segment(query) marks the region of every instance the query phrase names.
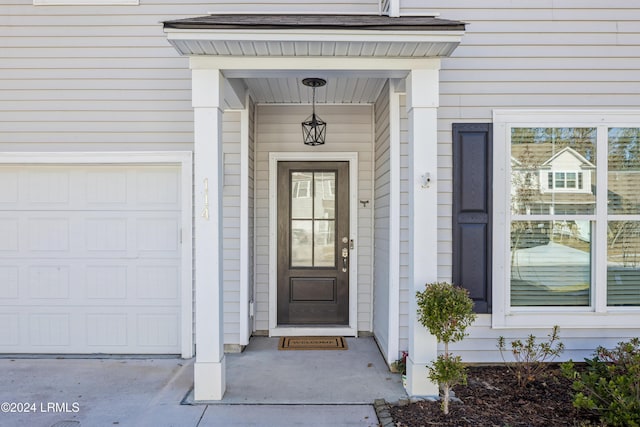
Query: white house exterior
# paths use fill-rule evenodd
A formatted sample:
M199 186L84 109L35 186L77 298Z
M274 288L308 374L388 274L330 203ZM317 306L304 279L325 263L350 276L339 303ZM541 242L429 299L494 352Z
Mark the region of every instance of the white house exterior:
M0 5L0 352L44 354L176 354L195 359L195 399L221 399L225 389L225 351L240 351L253 335L373 335L389 364L408 350L408 392L413 395L435 394L423 367L437 354L437 343L416 321L414 292L433 280L453 281L469 288L479 315L467 338L452 348L468 362L501 362L495 339L546 335L553 325L559 325L567 359L589 356L597 345L611 346L640 333L640 7L624 1L468 1L427 2L415 0L287 1L192 1L187 4L139 0L14 0ZM328 83L316 92L317 113L328 123L326 144L314 147L303 145L300 123L311 113L311 90L300 83L306 77L321 77ZM551 154L538 161L534 151Z

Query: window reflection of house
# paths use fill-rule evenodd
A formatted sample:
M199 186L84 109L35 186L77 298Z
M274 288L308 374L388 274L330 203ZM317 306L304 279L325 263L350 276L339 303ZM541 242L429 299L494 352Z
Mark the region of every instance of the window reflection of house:
M292 189L292 197L297 199L304 198L310 198L311 196L310 187L311 189L311 178L310 174L296 173L294 177Z
M596 172L595 158L596 134L594 128L514 128L512 132L511 149L511 209L515 220L511 222L511 306L549 305L564 306L586 306L590 304L591 276L591 247L592 223L584 216L596 214Z
M640 129L599 126L590 128L512 127L509 144L511 157L510 190L510 307L555 306L640 306L640 190ZM600 160L596 165L596 152ZM597 187L604 189L598 194Z
M336 172L293 172L291 178L291 235L292 261L295 266L333 266L335 262L335 196Z
M520 204L514 207L516 211L529 214L589 214L594 212L596 182L595 165L574 149L570 147L558 148L555 144L547 143L538 144L513 144L512 149L512 193Z

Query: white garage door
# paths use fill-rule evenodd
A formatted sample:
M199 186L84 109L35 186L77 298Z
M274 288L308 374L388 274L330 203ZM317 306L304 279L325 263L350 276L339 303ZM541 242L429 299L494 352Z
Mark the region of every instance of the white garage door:
M150 165L0 165L0 353L104 353L133 354L180 353L180 233L181 217L180 170L178 166Z

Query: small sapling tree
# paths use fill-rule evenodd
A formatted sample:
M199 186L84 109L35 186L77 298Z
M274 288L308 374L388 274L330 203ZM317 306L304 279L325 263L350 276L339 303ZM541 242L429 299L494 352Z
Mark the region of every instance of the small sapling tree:
M460 341L467 335L466 330L475 320L476 315L473 311L473 302L465 289L453 285L447 282L427 283L425 290L417 292L417 309L420 323L444 345L444 352L438 356L436 360L427 366L430 379L439 384L443 394L442 407L444 414L449 414L450 389L457 384L466 384L466 372L460 356L454 356L449 353L449 343Z

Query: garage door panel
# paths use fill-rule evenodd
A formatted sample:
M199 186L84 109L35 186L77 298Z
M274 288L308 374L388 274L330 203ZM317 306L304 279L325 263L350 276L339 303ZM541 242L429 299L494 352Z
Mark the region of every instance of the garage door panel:
M17 266L11 265L4 266L0 266L0 299L15 299L19 298L19 270Z
M0 349L3 346L7 348L14 348L18 346L20 342L20 315L16 312L11 312L7 313L0 313Z
M134 165L127 166L99 165L43 166L24 165L20 167L0 165L0 353L100 353L145 354L180 353L181 243L180 169L176 166Z
M138 232L137 235L137 247L140 252L168 252L174 255L179 249L179 220L176 218L141 218L137 220L136 228Z
M32 313L29 317L29 345L36 347L49 347L54 346L69 347L71 340L71 333L70 329L71 325L71 315L67 313L50 313Z
M31 265L28 269L28 298L30 301L34 299L57 300L61 299L70 300L70 283L71 267L62 265Z
M171 206L178 206L180 201L180 193L179 180L175 173L169 169L160 167L153 169L148 169L144 171L140 171L137 176L136 188L137 200L140 206L144 206L148 207L152 206L161 205L166 207Z
M84 189L87 207L94 208L103 209L107 207L116 208L127 208L128 196L130 192L127 187L127 183L130 179L127 175L127 171L100 168L97 170L87 172L85 178L86 187Z
M136 294L137 298L146 300L159 299L163 300L179 298L180 290L178 285L180 274L179 266L173 266L165 265L161 266L147 265L147 266L137 266Z
M159 347L161 348L178 346L180 338L179 331L179 317L177 313L170 313L164 314L158 313L140 314L137 315L137 327L138 341L141 347L146 348L152 348Z
M168 165L123 166L111 165L54 165L46 166L24 165L0 165L0 208L7 207L20 210L100 210L106 208L122 210L134 210L180 208L181 197L180 190L180 175L177 167Z
M86 276L85 287L86 297L89 303L96 301L100 304L106 304L108 299L115 302L127 299L128 277L128 267L124 265L87 265L85 269L85 278Z
M23 263L19 266L12 265L10 260L0 260L0 305L29 306L46 304L48 306L65 306L80 305L105 307L114 305L123 306L158 306L175 305L180 296L181 264L174 260L126 260L116 265L111 260L95 261L81 265L76 262L84 260L70 260L67 264L54 259L42 259L37 262Z
M156 213L152 212L80 212L0 211L0 256L5 257L31 258L35 256L47 257L72 258L175 258L180 256L181 213L177 211Z
M123 313L113 313L109 314L99 313L94 314L88 314L86 317L86 323L87 327L86 331L87 347L106 347L110 348L117 347L125 347L130 345L127 332L129 330L128 325L127 315Z
M38 251L41 252L68 252L70 248L70 234L71 228L69 219L61 217L44 217L40 218L32 218L27 221L27 228L24 233L28 235L26 249L30 252Z
M31 313L20 313L14 312L0 313L0 353L59 353L64 354L99 353L146 354L179 353L180 333L180 315L178 310L172 307L113 307L109 308L77 307L71 312L65 306L50 306L46 308L33 308Z
M0 253L3 257L12 253L17 253L19 250L19 231L20 218L12 214L0 217Z
M19 193L18 189L19 187L19 170L15 167L10 170L0 170L0 206L7 205L15 206L19 199L18 197Z
M61 207L67 207L70 203L70 171L59 167L54 166L52 167L42 167L33 170L28 174L27 181L27 192L26 190L27 199L30 205L41 205L48 206L55 204Z
M107 218L103 217L95 217L91 218L86 218L84 222L86 239L84 243L86 252L95 252L99 251L112 252L121 252L126 253L128 247L127 228L127 217L121 217Z

